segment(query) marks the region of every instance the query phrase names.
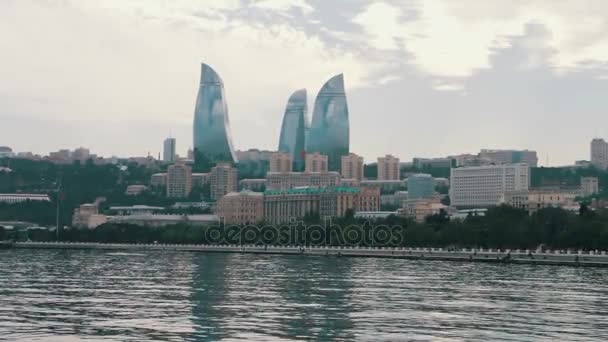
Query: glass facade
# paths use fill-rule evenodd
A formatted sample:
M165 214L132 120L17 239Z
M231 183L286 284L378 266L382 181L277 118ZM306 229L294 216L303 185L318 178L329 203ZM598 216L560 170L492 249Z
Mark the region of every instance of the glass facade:
M218 162L237 162L231 139L227 104L222 80L216 72L209 66L203 63L201 67L201 76L199 89L196 102L194 121L193 140L193 147L211 161Z
M306 152L318 152L328 156L328 165L330 171L335 171L340 169L341 157L349 154L349 115L345 91L343 74L339 74L326 82L319 92L315 101L312 121L308 137L306 143Z
M292 94L289 99L284 114L280 136L278 150L282 152L286 152L292 155L294 163L294 170L301 171L304 167L304 159L306 132L308 128L307 99L307 94L306 89L300 89Z

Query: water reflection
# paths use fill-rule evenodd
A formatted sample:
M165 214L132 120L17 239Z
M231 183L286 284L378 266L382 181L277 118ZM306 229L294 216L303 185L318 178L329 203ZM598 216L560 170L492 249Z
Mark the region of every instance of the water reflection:
M276 340L299 339L310 340L475 340L479 341L564 340L573 341L608 340L608 269L394 260L378 259L230 254L148 253L113 253L98 251L1 250L0 255L0 340L21 341L98 341L135 341Z

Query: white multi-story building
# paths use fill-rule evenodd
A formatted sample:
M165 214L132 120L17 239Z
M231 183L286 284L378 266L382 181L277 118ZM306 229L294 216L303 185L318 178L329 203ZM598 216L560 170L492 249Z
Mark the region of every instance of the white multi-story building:
M273 152L270 157L270 172L293 172L293 158L291 153L283 152Z
M167 181L166 185L167 197L172 198L183 198L188 197L191 191L192 187L192 172L190 167L184 164L176 164L168 167L167 176Z
M591 163L595 166L602 169L608 169L608 143L603 139L596 138L592 140L591 145Z
M386 155L386 156L378 158L377 167L377 180L400 180L400 159L391 155Z
M363 157L353 153L348 154L350 155L345 156L341 156L341 172L342 178L347 179L351 179L362 180L364 176L364 161Z
M485 166L455 168L451 169L450 190L450 194L451 204L458 208L463 208L488 207L498 205L506 192L528 190L530 182L530 168L528 164L519 163L517 164L509 164Z
M306 154L305 159L305 172L328 172L328 156L315 152Z

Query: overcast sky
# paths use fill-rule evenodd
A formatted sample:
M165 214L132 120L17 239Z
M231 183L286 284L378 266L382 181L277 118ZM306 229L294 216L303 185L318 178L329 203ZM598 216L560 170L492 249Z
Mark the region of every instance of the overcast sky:
M201 61L212 65L224 80L235 149L277 149L283 111L288 97L295 89L308 88L310 109L322 83L337 73L344 73L351 121L351 151L364 155L367 161L390 152L407 161L413 157L436 157L477 151L481 148L525 148L538 150L542 164L558 165L589 158L589 141L595 136L608 137L608 1L562 0L462 0L456 1L410 0L262 0L49 0L0 0L0 145L10 145L14 150L44 153L62 148L84 146L101 155L138 156L159 153L164 137L176 136L180 155L192 145L192 121Z

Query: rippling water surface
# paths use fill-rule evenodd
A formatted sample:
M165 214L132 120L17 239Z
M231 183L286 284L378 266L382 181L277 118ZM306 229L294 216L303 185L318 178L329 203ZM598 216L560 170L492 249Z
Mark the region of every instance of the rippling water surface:
M162 253L121 253L98 251L0 250L0 340L20 341L132 341L281 340L396 340L495 341L558 340L573 341L608 340L608 269L398 260L382 259L230 254Z

